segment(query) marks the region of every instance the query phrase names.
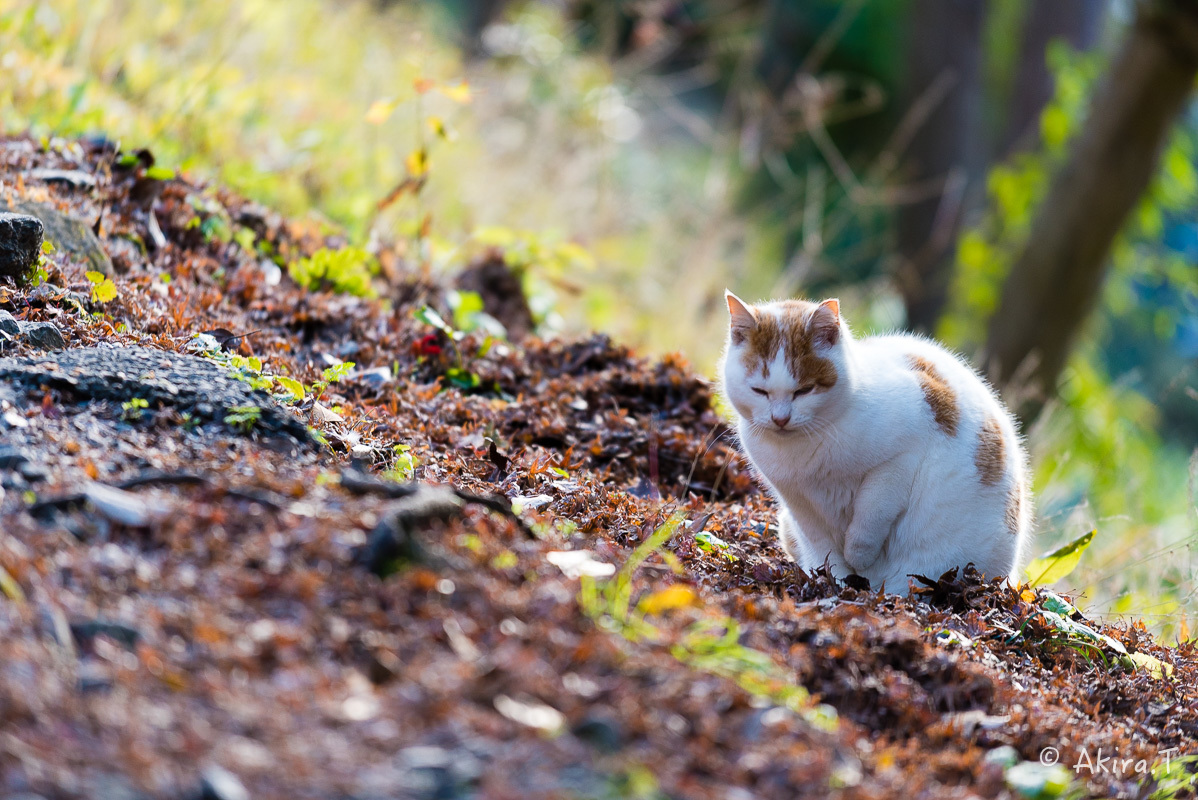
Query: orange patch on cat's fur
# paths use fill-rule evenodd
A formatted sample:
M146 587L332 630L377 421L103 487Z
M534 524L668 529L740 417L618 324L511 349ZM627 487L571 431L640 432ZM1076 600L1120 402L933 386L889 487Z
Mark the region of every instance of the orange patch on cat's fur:
M833 362L814 353L818 336L827 335L826 323L821 327L822 320L815 320L821 306L810 302L792 300L779 303L780 315L757 312L755 325L743 333L743 339L737 340L734 332L734 344L748 343L742 356L746 367L750 372L760 371L765 377L769 377L769 366L781 349L791 373L801 386L813 386L817 389L829 389L837 383L838 375Z
M1011 486L1008 496L1004 514L1004 520L1009 533L1014 536L1018 536L1023 499L1023 490L1020 484L1016 483Z
M989 486L996 484L1003 476L1005 464L1005 443L999 423L994 417L988 417L983 424L978 433L978 444L974 459L982 484Z
M932 362L919 356L910 355L906 358L911 367L915 371L923 392L925 400L931 409L936 423L949 436L956 436L961 414L958 404L956 392L947 384Z

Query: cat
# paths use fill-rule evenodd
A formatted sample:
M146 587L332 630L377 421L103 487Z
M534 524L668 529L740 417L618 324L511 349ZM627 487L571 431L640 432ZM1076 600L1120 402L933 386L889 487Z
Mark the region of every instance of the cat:
M783 300L752 306L726 291L730 322L721 368L722 394L735 411L741 446L779 507L778 530L784 550L804 571L827 565L838 579L854 573L868 579L873 588L908 591L910 574L936 578L951 568L973 563L985 576L1017 580L1031 536L1032 510L1026 452L1012 417L985 381L963 360L927 338L905 333L855 338L841 316L838 300Z

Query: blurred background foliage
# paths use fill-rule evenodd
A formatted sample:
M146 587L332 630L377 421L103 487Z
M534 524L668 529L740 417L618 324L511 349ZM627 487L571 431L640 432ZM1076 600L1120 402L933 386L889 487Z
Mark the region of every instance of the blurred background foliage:
M653 353L679 350L711 374L724 336L723 288L749 296L838 295L859 332L906 327L934 333L970 356L979 356L1008 271L1028 236L1052 177L1087 121L1087 103L1132 19L1131 0L625 0L354 2L322 0L0 0L0 110L4 130L44 138L102 134L129 149L149 147L162 165L223 184L316 226L344 231L349 243L419 269L453 273L498 247L522 279L543 335L601 329ZM1092 613L1143 616L1162 636L1188 638L1198 607L1194 589L1198 423L1198 182L1193 145L1198 116L1186 112L1172 133L1157 175L1114 245L1105 287L1049 403L1028 430L1039 499L1039 553L1094 525L1097 541L1065 588L1086 593Z

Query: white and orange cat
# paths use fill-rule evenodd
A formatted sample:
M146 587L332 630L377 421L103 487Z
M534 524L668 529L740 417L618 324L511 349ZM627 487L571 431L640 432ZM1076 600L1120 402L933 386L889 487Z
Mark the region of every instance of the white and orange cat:
M723 394L737 413L741 445L779 505L778 527L784 549L806 571L828 563L837 578L854 572L869 579L872 587L905 592L912 573L936 578L949 569L972 563L988 577L1019 576L1031 533L1032 512L1025 451L1010 414L983 379L964 361L928 339L903 333L854 339L834 299L816 303L792 299L750 306L728 291L726 295L731 321L722 368Z

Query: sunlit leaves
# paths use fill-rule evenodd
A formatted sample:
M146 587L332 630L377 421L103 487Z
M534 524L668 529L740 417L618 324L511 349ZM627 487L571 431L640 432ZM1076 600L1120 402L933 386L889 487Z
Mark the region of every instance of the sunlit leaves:
M443 118L437 115L433 115L427 118L426 123L432 132L440 139L447 141L452 141L456 139L456 133L448 128Z
M288 273L297 284L312 291L331 290L340 294L349 294L361 297L374 297L375 293L371 282L377 266L372 255L359 248L348 247L335 250L323 248L314 253L311 257L293 262L288 268Z
M694 589L683 584L673 584L663 589L652 593L644 597L637 606L643 614L654 615L668 611L700 605L700 600Z
M289 396L290 402L296 403L301 402L304 398L306 393L303 385L300 381L284 376L275 376L275 380L282 386Z
M1027 567L1028 584L1034 586L1050 585L1069 575L1078 565L1082 555L1092 542L1096 531L1091 530L1041 557L1033 560Z
M427 148L421 147L409 153L405 160L405 166L410 176L414 178L419 178L423 176L428 172L429 166L428 152Z
M381 125L389 119L399 105L398 101L380 99L373 102L369 108L365 116L365 120L372 125Z
M85 276L91 284L91 296L92 302L99 303L106 303L115 299L119 293L114 282L102 273L95 271L88 271Z
M462 81L456 84L443 86L439 89L441 93L455 102L462 104L466 104L472 101L472 93L469 85L466 81Z

